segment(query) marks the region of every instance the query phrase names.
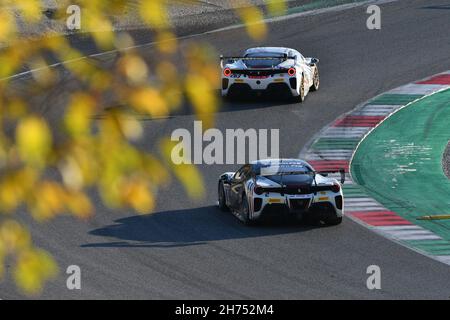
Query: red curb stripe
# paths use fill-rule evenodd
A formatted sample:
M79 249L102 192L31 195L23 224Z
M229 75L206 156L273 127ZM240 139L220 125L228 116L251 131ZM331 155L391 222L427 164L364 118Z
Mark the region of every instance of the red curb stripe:
M366 217L371 217L390 216L398 216L397 214L391 211L387 211L385 210L383 211L361 211L355 212L354 216L360 216L362 215Z
M399 217L395 217L394 216L390 217L370 217L364 218L363 217L364 221L377 222L381 222L385 221L390 222L395 221L399 221L403 222L401 221L405 220Z
M368 224L375 227L378 226L402 226L411 225L413 224L408 221L385 221L381 222L365 222Z
M347 160L310 160L312 161L308 161L314 168L317 171L323 171L332 170L330 171L338 170L342 168L344 168L346 173L347 171L348 173L349 165L349 161Z
M412 225L412 223L405 219L399 216L395 213L390 211L370 211L366 212L354 212L348 213L358 219L369 225L374 226L379 226Z
M335 127L373 127L375 126L385 118L384 116L366 116L352 115L348 115L344 117L335 121L332 126Z
M440 75L436 76L424 81L418 82L416 83L419 84L429 84L446 85L450 85L450 74L443 74L445 75Z

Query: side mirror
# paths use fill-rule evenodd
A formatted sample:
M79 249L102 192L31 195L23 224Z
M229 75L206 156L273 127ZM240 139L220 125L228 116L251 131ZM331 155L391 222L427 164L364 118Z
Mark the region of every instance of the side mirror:
M319 59L315 58L310 58L310 62L309 65L312 66L313 66L319 63Z
M342 168L339 170L341 177L340 181L342 185L343 184L345 183L345 169Z
M229 176L225 174L221 176L220 179L224 184L228 184L231 183L232 177Z

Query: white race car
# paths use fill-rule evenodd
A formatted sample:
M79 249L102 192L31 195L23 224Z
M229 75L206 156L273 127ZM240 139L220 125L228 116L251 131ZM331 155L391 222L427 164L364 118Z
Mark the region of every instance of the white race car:
M301 220L305 218L310 221L320 221L329 225L336 225L342 223L344 199L341 185L345 180L345 171L341 169L330 172L316 172L311 165L304 161L296 159L268 159L253 162L242 167L236 172L226 172L220 176L218 184L218 204L220 209L229 210L242 221L246 224L268 217L286 216ZM327 175L331 173L340 173L340 181Z
M227 57L221 56L222 80L222 85L221 92L223 97L235 97L246 93L257 92L257 93L268 92L272 94L278 94L295 98L302 103L309 91L315 91L319 89L320 82L318 66L319 59L315 58L305 58L301 53L294 49L278 47L258 47L247 50L242 57Z

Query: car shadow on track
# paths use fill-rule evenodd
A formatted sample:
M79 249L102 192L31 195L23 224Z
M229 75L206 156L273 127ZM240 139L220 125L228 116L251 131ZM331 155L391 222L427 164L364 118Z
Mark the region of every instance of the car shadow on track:
M421 9L429 9L446 10L450 10L450 5L431 5L427 6L421 7Z
M275 107L291 105L295 103L292 99L280 97L273 97L265 95L260 96L254 95L244 96L231 99L227 99L222 101L218 109L210 111L214 114L259 109L263 109ZM161 120L161 118L172 118L180 116L188 116L206 112L208 111L196 111L196 108L189 102L187 98L184 98L183 103L175 110L173 110L168 114L162 117L152 117L147 114L136 114L135 111L123 104L119 104L107 107L104 109L111 111L115 110L115 111L134 114L139 120L144 121ZM104 115L102 113L93 116L94 119L102 119ZM220 92L217 92L217 96L219 96Z
M135 247L166 248L199 245L212 241L249 238L268 236L292 233L305 232L318 228L320 225L309 225L285 221L274 221L250 227L244 225L229 213L221 212L215 205L192 209L168 211L145 215L132 216L116 220L114 224L99 228L88 233L92 235L117 239L121 241L85 244L80 247Z

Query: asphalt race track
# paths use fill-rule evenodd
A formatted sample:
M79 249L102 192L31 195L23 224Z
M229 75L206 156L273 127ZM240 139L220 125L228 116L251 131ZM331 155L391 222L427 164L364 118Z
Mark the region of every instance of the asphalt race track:
M221 172L234 170L239 166L201 165L200 169L206 182L207 197L198 203L187 199L182 187L176 182L159 194L157 210L153 215L137 216L131 212L112 212L97 204L97 215L86 224L69 218L60 218L49 224L42 225L32 222L32 234L38 245L50 251L61 265L60 277L47 285L42 298L101 298L174 299L247 298L266 299L433 298L448 299L450 295L450 269L445 265L423 256L377 235L348 219L336 227L321 227L279 224L251 227L244 226L230 214L221 212L215 207L217 178ZM270 23L270 35L264 45L297 47L305 56L320 57L321 89L308 95L305 104L293 104L274 101L258 101L227 104L217 115L215 127L222 129L251 128L280 129L280 157L297 157L304 144L319 130L338 116L379 93L450 68L450 8L445 0L404 1L382 4L382 30L373 31L366 29L366 6ZM253 45L241 30L235 29L196 37L211 44L222 54L236 54ZM146 121L145 146L153 151L155 140L163 134L169 135L177 128L193 129L194 116L185 113L167 120ZM82 269L82 290L69 291L66 287L65 267L75 264ZM368 265L380 265L382 276L382 290L368 290L366 286ZM21 297L10 280L0 284L0 299L12 299Z

